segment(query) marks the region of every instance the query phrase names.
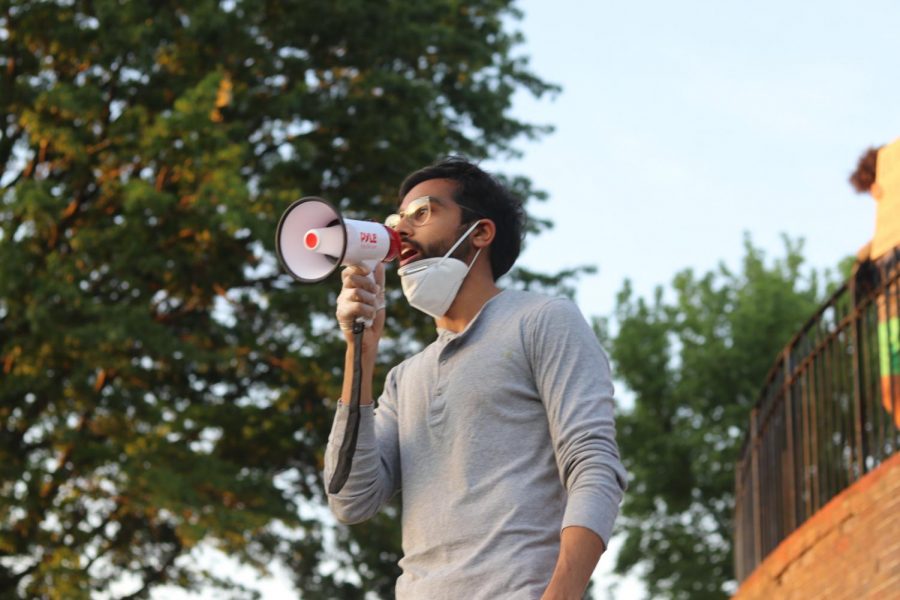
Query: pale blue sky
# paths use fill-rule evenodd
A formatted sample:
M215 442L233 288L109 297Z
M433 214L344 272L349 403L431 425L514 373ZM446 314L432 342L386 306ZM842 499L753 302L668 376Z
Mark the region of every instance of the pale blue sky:
M555 101L518 95L514 112L520 119L554 125L557 131L537 142L521 145L523 160L488 162L487 167L528 176L551 197L532 211L555 222L555 229L532 239L521 259L524 265L550 272L585 262L597 265L598 274L582 278L575 298L586 316L610 315L624 278L632 279L636 292L647 297L656 285L668 285L675 273L687 266L704 273L722 261L736 269L743 254L744 231L772 258L785 254L781 234L803 239L809 267L832 268L870 239L874 226L875 201L852 190L846 180L864 149L900 137L900 2L653 1L607 2L526 0L518 4L526 14L519 24L527 40L521 51L530 56L534 72L564 88ZM607 585L617 585L611 597L624 600L642 597L642 586L632 577L617 581L609 574L620 540L614 538L596 573L596 598L605 598Z
M518 95L514 113L527 121L553 124L557 131L536 143L519 144L526 154L522 160L489 163L488 167L527 175L551 196L547 203L533 206L535 213L555 220L555 230L533 238L521 260L528 266L550 271L583 262L597 264L599 274L582 279L576 300L586 315L610 314L624 277L632 279L639 294L646 295L686 266L705 272L722 260L736 268L743 254L743 231L771 257L783 255L782 233L806 239L805 253L811 267L831 268L870 239L874 224L874 201L853 192L846 181L863 149L900 137L900 3L885 0L874 2L700 2L606 2L525 0L519 4L526 16L519 24L527 39L523 49L537 74L564 87L555 101Z

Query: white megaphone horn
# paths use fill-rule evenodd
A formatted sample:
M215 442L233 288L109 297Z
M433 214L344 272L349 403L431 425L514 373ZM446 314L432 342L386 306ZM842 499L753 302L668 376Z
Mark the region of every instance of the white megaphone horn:
M314 283L324 279L341 265L366 265L374 274L374 268L378 262L387 262L397 257L400 250L400 238L396 231L380 223L343 218L338 210L328 202L318 197L304 197L292 203L282 215L276 231L276 252L280 263L291 276L303 283Z

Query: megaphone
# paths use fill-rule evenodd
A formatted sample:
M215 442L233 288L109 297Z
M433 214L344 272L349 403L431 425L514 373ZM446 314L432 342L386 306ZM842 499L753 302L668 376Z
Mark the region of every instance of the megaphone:
M304 197L291 204L281 216L276 232L276 252L280 263L291 276L302 283L314 283L324 279L340 266L353 265L365 265L373 272L377 262L389 262L399 255L401 242L398 232L380 223L343 218L339 210L328 202L318 197Z
M401 242L398 233L392 229L377 223L343 218L339 211L327 201L317 197L304 197L292 203L280 218L276 232L276 252L280 263L291 276L303 283L313 283L323 280L341 265L364 265L370 268L370 277L374 278L374 269L378 262L387 262L399 256ZM330 494L337 494L348 479L357 442L360 417L360 398L362 363L362 338L364 329L372 323L359 317L352 328L356 341L349 413L335 471L328 488Z

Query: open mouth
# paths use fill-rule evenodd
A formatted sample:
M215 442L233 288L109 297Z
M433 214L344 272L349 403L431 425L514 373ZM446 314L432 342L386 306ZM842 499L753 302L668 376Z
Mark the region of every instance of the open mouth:
M399 266L403 266L410 263L415 261L421 256L419 251L415 248L410 246L405 246L402 250L399 256Z

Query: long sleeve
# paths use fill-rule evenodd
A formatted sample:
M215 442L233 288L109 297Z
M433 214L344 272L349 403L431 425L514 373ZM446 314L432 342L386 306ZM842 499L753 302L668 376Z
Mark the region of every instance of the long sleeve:
M597 533L607 545L626 485L626 473L620 461L615 436L613 389L608 359L595 336L574 304L566 300L555 300L546 304L537 314L532 327L529 353L537 387L546 409L550 434L562 483L567 491L567 502L561 528L576 525L588 528Z
M350 524L361 522L375 515L400 487L400 480L395 369L388 373L384 391L375 410L373 405L360 406L359 437L349 477L339 494L328 494L328 503L335 517L341 522ZM349 412L348 407L341 402L336 412L326 450L324 475L326 483L331 480L336 466Z

